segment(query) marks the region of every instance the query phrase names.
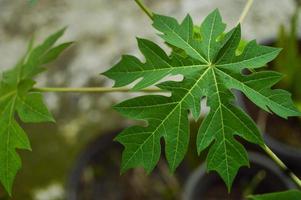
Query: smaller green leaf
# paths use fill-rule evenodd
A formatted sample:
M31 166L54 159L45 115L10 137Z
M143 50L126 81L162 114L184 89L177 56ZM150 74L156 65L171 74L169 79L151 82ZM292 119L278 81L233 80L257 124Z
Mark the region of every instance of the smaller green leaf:
M45 41L34 50L36 54L40 54L39 55L46 53L46 51L48 51L56 42L64 33L66 29L66 27L63 28L49 36L50 37L47 37Z
M256 195L252 195L247 198L250 200L300 200L301 198L301 192L298 190L288 190L290 191L278 192L266 194Z
M44 70L42 65L55 59L67 47L72 43L65 43L56 47L51 48L63 33L65 29L62 29L46 39L44 43L34 48L33 47L33 38L30 42L26 53L19 61L15 67L3 73L0 80L0 181L8 193L11 195L13 181L18 171L21 167L21 159L17 153L16 149L30 150L30 144L26 134L17 122L15 118L17 113L22 122L53 122L54 120L43 101L41 93L31 91L35 83L34 78L35 76Z
M49 63L56 59L63 51L71 45L74 43L72 42L66 42L68 43L64 43L57 46L49 50L46 54L41 57L40 63L42 64Z
M55 53L59 53L62 51L57 51L61 49L62 50L66 48L61 47L56 50L51 49L56 42L64 33L66 28L64 28L51 35L40 45L35 48L31 51L30 52L22 69L22 78L29 78L39 73L44 70L40 65L45 64L46 59L42 57L45 56L50 50L54 51L50 54L55 57ZM47 55L46 58L48 57Z

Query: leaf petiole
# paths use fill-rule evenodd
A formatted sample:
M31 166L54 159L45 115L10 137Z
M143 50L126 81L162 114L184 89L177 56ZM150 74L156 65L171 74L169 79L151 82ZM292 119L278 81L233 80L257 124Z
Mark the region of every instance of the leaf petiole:
M273 161L285 172L287 172L287 173L294 182L300 189L301 187L301 181L294 172L291 171L277 156L267 145L264 145L262 148Z
M142 1L144 0L135 0L135 1L140 8L146 13L144 14L147 14L150 19L153 20L153 15L152 11L151 11L146 7Z
M242 24L250 9L254 1L255 0L247 0L247 2L242 12L238 21L238 24Z
M111 87L90 87L72 88L54 87L41 87L37 88L33 88L32 91L39 92L52 92L79 93L100 93L119 92L167 92L163 90L162 90L158 88L147 88L140 90L133 90L129 88L123 87L109 88Z

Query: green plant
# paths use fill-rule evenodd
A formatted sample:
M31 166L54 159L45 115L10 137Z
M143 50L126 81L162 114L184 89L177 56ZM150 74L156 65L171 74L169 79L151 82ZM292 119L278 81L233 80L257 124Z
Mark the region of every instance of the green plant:
M280 25L276 46L283 48L283 50L273 63L277 71L287 75L283 79L278 85L282 88L291 91L293 94L293 99L297 106L301 109L301 92L299 87L301 83L301 80L299 76L301 72L301 55L299 43L298 38L298 32L297 34L300 6L297 6L294 13L292 17L291 16L290 30L285 29L284 25Z
M33 48L31 43L25 56L13 69L3 73L0 88L0 180L10 195L14 177L21 165L21 160L15 152L15 148L30 149L29 142L24 132L18 124L16 118L16 113L23 122L35 122L54 121L43 102L40 92L169 92L172 96L154 95L141 96L118 104L114 108L127 117L134 119L147 121L148 126L134 126L124 130L116 139L125 146L122 161L121 172L133 167L143 166L149 174L157 164L161 151L160 139L164 137L166 157L171 171L175 170L185 156L189 142L189 133L188 115L190 111L195 121L200 117L200 100L206 97L210 111L200 127L197 139L197 149L199 153L208 148L207 162L208 170L214 170L218 172L226 184L229 191L238 170L241 166L250 165L244 147L233 137L237 135L252 143L258 144L283 170L287 171L296 184L301 188L301 181L293 172L289 171L285 165L265 144L257 127L248 115L234 104L235 99L231 89L240 90L259 107L268 112L274 113L284 118L291 116L299 116L300 112L296 110L290 98L290 94L284 90L270 89L282 78L281 74L271 71L256 72L255 69L260 68L275 58L281 49L259 45L254 41L247 43L241 41L240 23L242 23L253 1L248 1L237 26L228 32L224 33L226 26L222 21L218 9L208 15L200 27L194 26L191 18L188 14L180 24L173 18L152 13L140 0L134 0L153 21L153 26L161 33L161 37L172 50L171 54L167 55L160 47L151 41L144 39L138 39L138 45L146 60L145 64L135 57L129 55L123 56L120 62L103 74L115 81L115 88L34 88L33 77L43 71L43 65L55 59L70 43L53 46L58 38L64 33L63 29L47 38L43 44ZM156 84L166 76L182 74L184 79L178 82L170 81ZM143 78L132 88L123 87L140 78ZM242 74L242 69L248 69L251 74L247 75ZM148 88L155 84L156 88Z

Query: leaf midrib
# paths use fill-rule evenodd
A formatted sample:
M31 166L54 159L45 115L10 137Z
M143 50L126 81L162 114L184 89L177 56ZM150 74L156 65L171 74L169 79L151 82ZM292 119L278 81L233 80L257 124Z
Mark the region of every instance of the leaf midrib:
M218 99L219 107L218 105L217 111L219 108L220 112L221 122L221 126L223 141L221 141L223 144L224 149L225 153L225 158L227 174L227 182L229 185L230 181L230 177L228 164L227 151L226 145L225 128L224 123L223 112L221 108L223 106L219 92L218 84L217 82L216 75L214 69L215 68L212 68L212 72L215 86L216 87L216 91Z
M164 70L172 72L174 70L184 69L191 68L197 68L209 66L205 64L203 65L199 64L201 65L188 65L176 67L171 67L173 68L167 67L158 67L158 69L141 69L138 71L121 71L115 72L113 71L109 73L116 74L123 74L124 72L129 73L133 73L131 74L135 73L140 74L143 72L147 72L148 73L154 71L164 71Z
M14 112L15 104L17 96L17 95L13 97L10 109L9 110L9 116L7 128L7 131L8 135L7 133L6 148L6 157L5 161L6 159L5 165L6 167L5 172L6 170L5 177L6 187L8 184L8 180L9 180L8 176L9 172L9 163L8 159L9 157L9 153L10 139L11 133L9 129L11 126L13 116Z
M213 19L213 23L211 25L210 34L208 42L208 47L207 54L209 62L210 64L212 60L211 59L210 55L211 51L212 39L213 29L215 28L213 28L215 24L217 15L217 14L216 12Z

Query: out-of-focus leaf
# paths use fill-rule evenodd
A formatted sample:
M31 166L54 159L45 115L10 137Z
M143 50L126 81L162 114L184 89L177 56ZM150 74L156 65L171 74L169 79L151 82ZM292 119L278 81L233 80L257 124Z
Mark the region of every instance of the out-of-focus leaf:
M3 73L0 80L0 181L9 194L11 195L12 185L17 172L21 167L21 159L17 153L16 149L30 150L30 143L25 132L20 126L16 120L16 113L23 122L53 122L54 120L43 101L41 93L31 91L35 83L33 78L44 70L43 64L46 64L54 59L66 48L71 44L69 43L65 43L56 47L52 47L62 35L65 29L61 29L61 30L48 37L43 44L33 48L33 39L29 44L28 51L18 63L15 67Z
M253 195L248 197L249 200L300 200L301 198L301 192L298 190L288 190L290 191L278 192L273 193L258 195Z

